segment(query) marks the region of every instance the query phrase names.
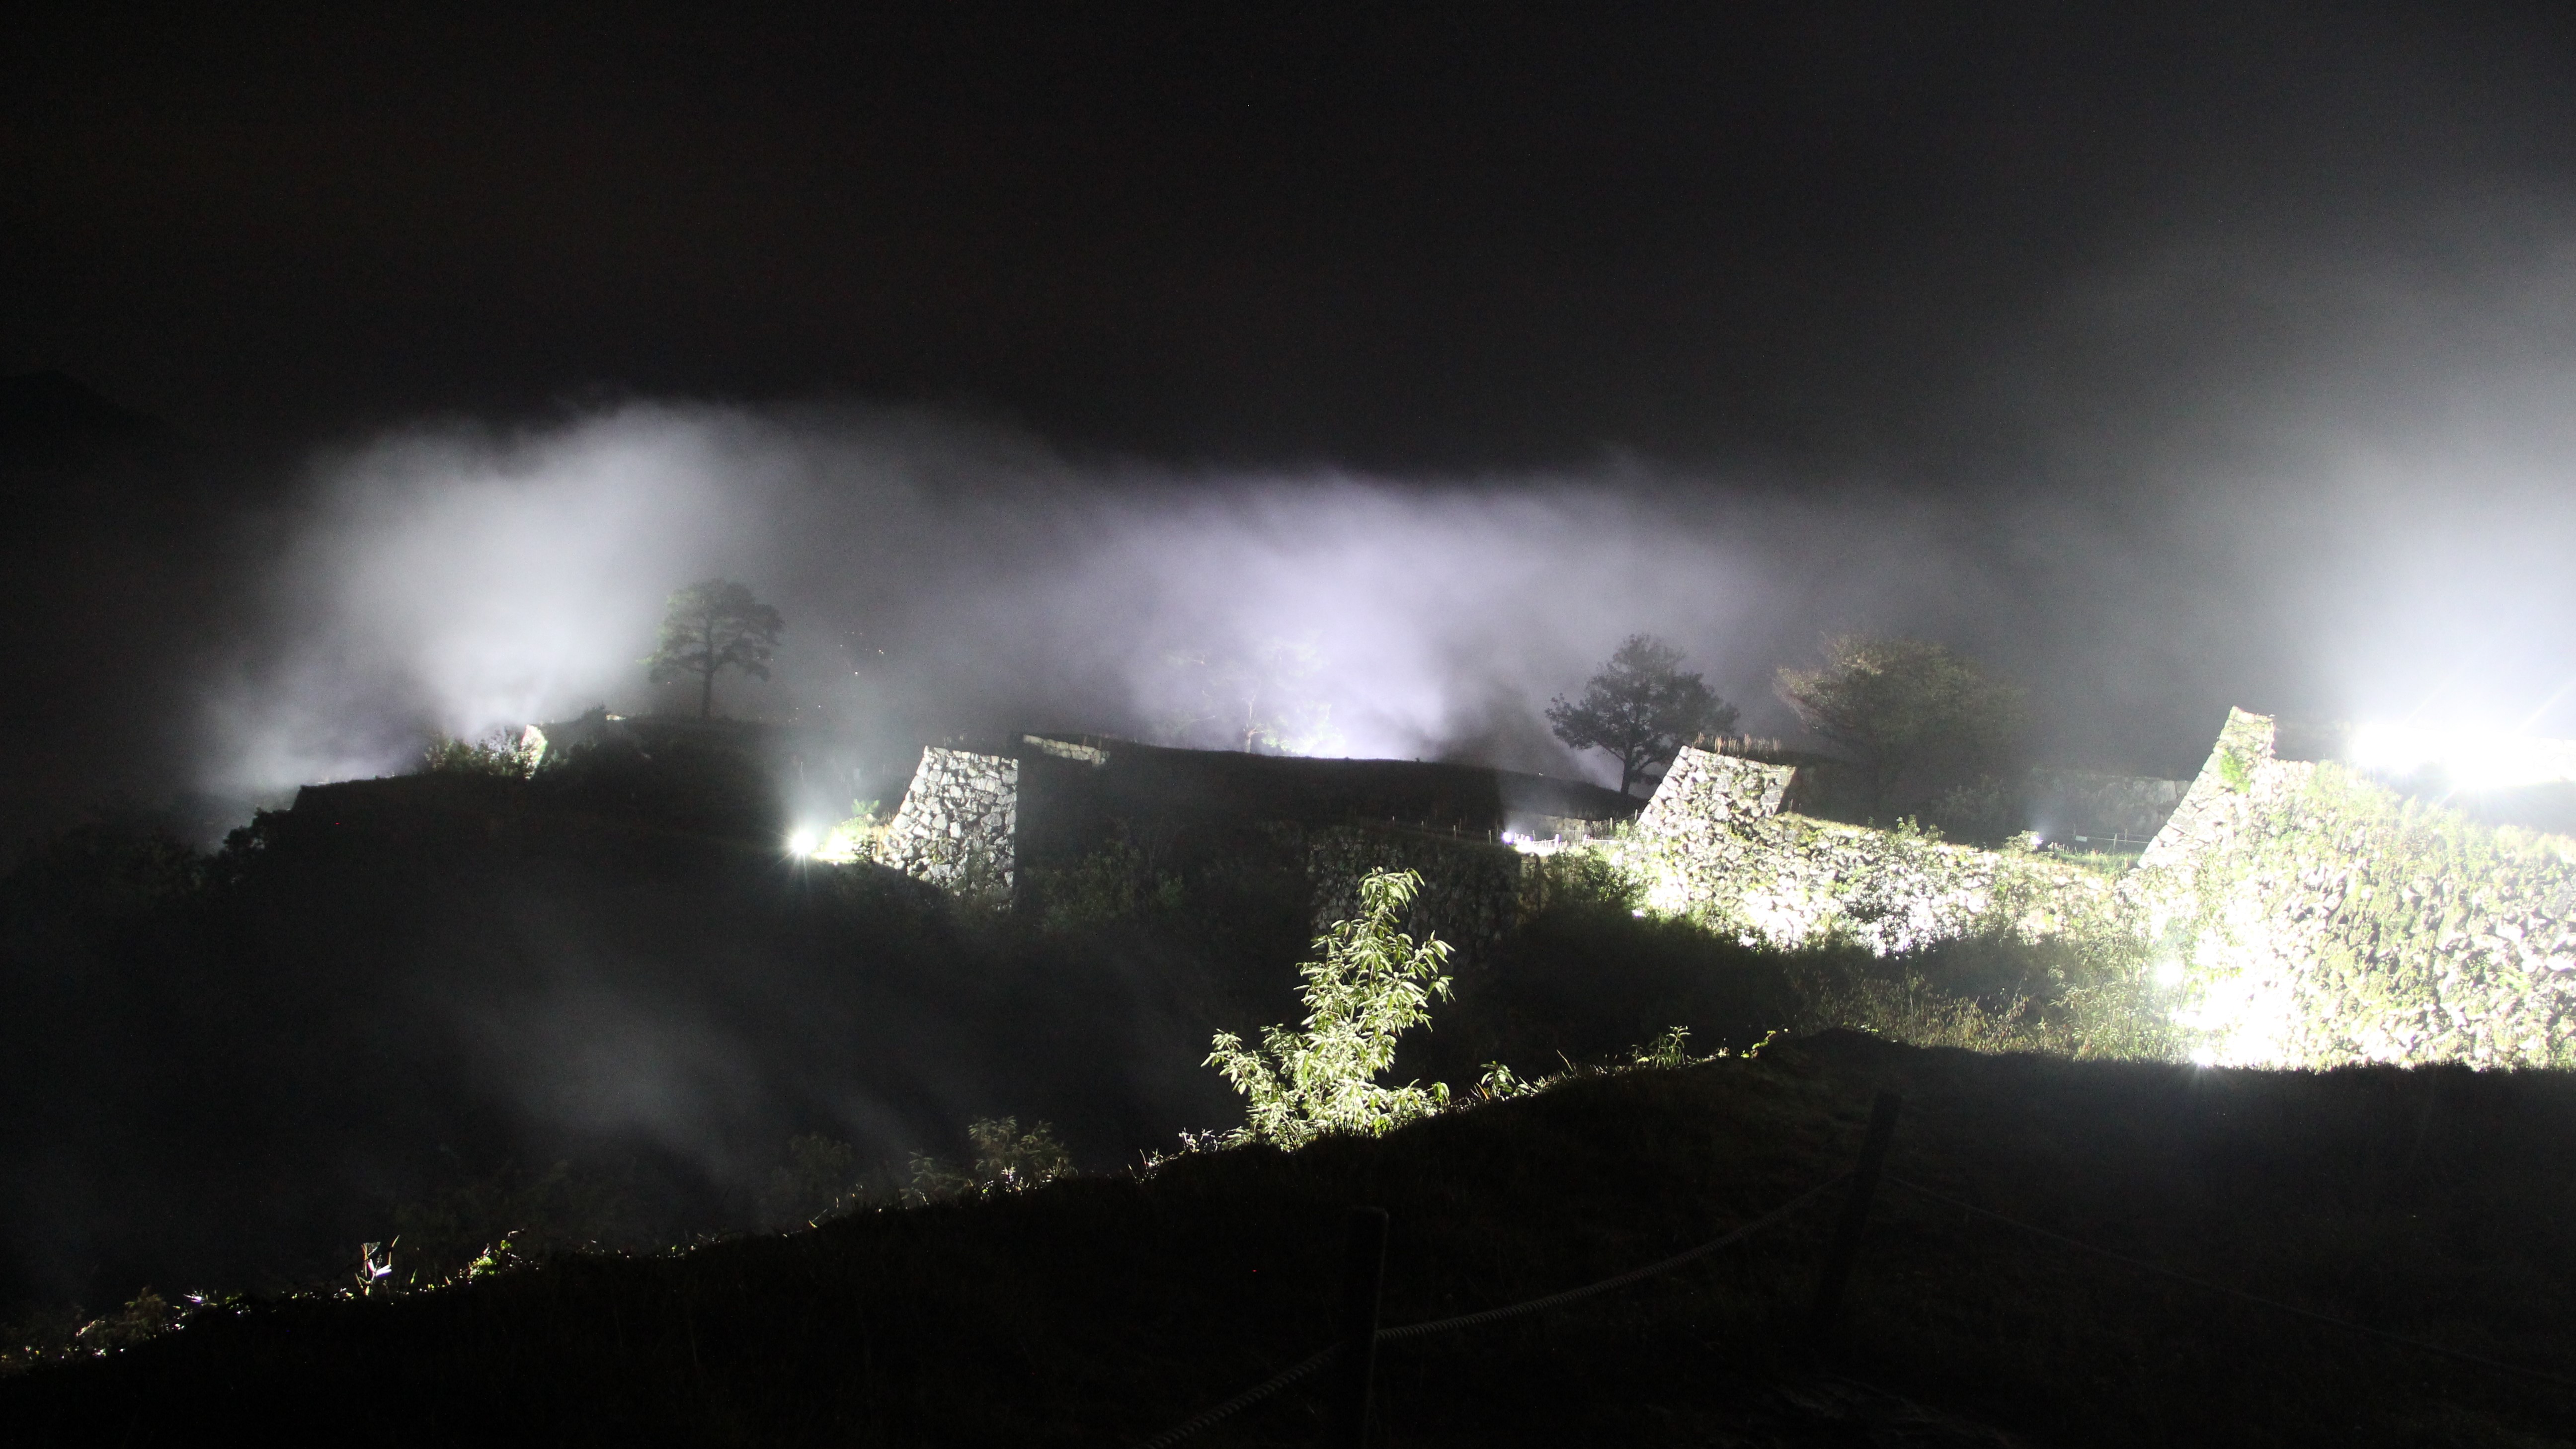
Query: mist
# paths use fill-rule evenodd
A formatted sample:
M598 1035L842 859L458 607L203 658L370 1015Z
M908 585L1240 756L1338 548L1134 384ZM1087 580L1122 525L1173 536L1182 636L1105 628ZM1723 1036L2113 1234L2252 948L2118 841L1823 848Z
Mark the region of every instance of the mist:
M969 415L822 403L762 407L636 400L518 428L422 424L317 458L307 503L262 589L259 627L204 694L199 765L208 785L240 795L403 768L431 729L465 737L603 705L621 712L681 707L643 682L663 596L696 577L737 577L786 614L789 637L771 682L725 681L722 708L909 741L1028 728L1187 738L1189 666L1292 651L1316 713L1307 753L1458 759L1605 779L1548 737L1541 712L1637 630L1673 639L1758 733L1795 733L1768 682L1833 631L1895 631L1946 639L2032 687L2051 756L2145 773L2188 770L2230 703L2314 718L2421 716L2576 733L2570 662L2571 372L2536 355L2576 327L2563 251L2461 294L2344 259L2253 270L2186 247L2074 284L1961 422L2012 438L1975 461L1819 471L1776 463L1680 466L1609 452L1587 469L1402 477L1317 467L1253 471L1068 456L1035 435ZM2265 330L2269 354L2204 377L2189 370L2217 344L2174 337L2177 313L2202 314L2219 335ZM2152 343L2171 350L2149 388L2131 355Z

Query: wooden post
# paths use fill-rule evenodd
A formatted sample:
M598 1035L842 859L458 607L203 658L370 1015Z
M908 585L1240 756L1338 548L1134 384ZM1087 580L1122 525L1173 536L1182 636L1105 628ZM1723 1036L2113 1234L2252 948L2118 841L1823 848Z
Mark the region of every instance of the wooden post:
M1339 1324L1341 1355L1336 1364L1332 1400L1332 1444L1364 1449L1373 1383L1374 1355L1389 1219L1384 1209L1354 1206L1349 1213Z
M1876 1094L1866 1134L1817 1287L1809 1322L1809 1348L1819 1354L1831 1348L1837 1328L1844 1290L1855 1260L1873 1197L1901 1107L1901 1097L1883 1089Z

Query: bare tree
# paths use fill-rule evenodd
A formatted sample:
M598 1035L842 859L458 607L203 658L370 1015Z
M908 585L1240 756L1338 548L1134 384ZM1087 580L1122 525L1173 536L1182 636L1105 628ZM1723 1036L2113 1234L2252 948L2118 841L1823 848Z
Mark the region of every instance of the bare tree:
M768 663L784 629L778 610L757 600L746 585L718 578L692 584L670 595L657 649L646 661L651 682L662 683L693 677L700 683L701 718L711 717L713 689L716 675L729 666L758 679L769 679Z

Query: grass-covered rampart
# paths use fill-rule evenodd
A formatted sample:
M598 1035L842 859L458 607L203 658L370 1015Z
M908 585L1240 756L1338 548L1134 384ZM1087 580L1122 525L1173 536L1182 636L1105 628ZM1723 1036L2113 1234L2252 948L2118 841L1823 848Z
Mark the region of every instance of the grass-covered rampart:
M1260 1147L1179 1159L1146 1178L1104 1175L927 1209L864 1211L809 1232L726 1241L667 1256L574 1258L390 1301L295 1301L212 1312L137 1348L0 1382L0 1438L24 1443L217 1437L445 1444L478 1438L648 1444L1092 1444L1142 1437L1299 1358L1329 1337L1342 1209L1366 1201L1394 1215L1385 1321L1400 1324L1573 1286L1708 1237L1848 1165L1872 1090L1907 1096L1890 1171L2055 1230L2321 1311L2547 1369L2576 1367L2576 1223L2554 1209L2576 1186L2576 1091L2559 1076L2381 1069L2271 1074L1908 1049L1846 1034L1775 1043L1753 1059L1582 1078L1538 1096L1422 1121L1381 1139L1328 1138L1290 1156ZM2152 1281L1887 1192L1849 1297L1848 1353L1820 1376L1792 1348L1826 1219L1818 1214L1668 1279L1533 1320L1384 1351L1381 1396L1387 1443L1978 1442L1960 1420L2065 1444L2534 1444L2564 1442L2568 1394ZM1292 1392L1216 1433L1211 1443L1314 1443L1315 1401Z

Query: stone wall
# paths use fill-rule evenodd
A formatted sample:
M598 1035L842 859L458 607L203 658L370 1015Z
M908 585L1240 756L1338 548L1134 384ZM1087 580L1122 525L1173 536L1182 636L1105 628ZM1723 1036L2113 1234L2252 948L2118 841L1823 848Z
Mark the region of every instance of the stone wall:
M2050 839L2106 851L2145 844L2165 825L2188 790L2188 782L2063 768L2033 769L2029 779L2033 822Z
M2404 798L2341 765L2277 759L2273 721L2236 710L2200 772L2133 870L2116 880L2033 851L1985 850L1781 812L1794 769L1685 748L1632 828L1605 838L1525 847L1595 851L1642 882L1647 906L1774 946L1850 941L1887 954L1982 930L2023 934L2135 932L2159 953L2176 1015L2210 1062L2309 1066L2358 1061L2576 1066L2576 839L2481 826L2455 811ZM1464 965L1498 944L1536 902L1540 860L1489 840L1382 825L1275 822L1264 829L1305 862L1319 928L1356 910L1358 881L1373 868L1414 868L1425 880L1406 929L1450 941ZM944 889L1009 894L1017 876L1020 765L1009 757L930 748L876 857Z
M2338 762L2300 763L2275 758L2273 720L2234 710L2206 765L2124 889L2140 902L2183 984L2177 1020L2201 1035L2205 1060L2260 1065L2460 1061L2480 1066L2576 1066L2576 840L2479 825L2453 810L2402 797Z
M875 851L877 861L944 889L971 894L997 893L1005 901L1016 884L1019 762L1007 757L930 746L924 750L908 791Z
M1452 946L1454 965L1478 964L1518 923L1534 859L1505 846L1480 839L1457 839L1398 828L1351 825L1300 830L1288 826L1305 857L1317 931L1358 914L1360 881L1377 869L1411 869L1424 878L1403 927L1418 940L1433 933Z
M1911 831L1888 831L1779 813L1794 769L1684 748L1631 832L1599 848L1645 884L1648 909L1693 917L1743 939L1790 947L1835 940L1855 941L1882 955L1981 930L2001 929L2036 937L2105 918L2118 906L2108 878L2025 851L1994 851L1944 843Z

